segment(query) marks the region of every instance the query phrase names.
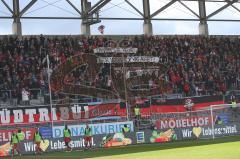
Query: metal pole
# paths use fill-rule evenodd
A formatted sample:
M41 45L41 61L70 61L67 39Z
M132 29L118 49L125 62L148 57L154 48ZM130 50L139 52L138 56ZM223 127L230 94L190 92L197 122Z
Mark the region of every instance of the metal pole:
M144 16L143 14L144 18L143 31L143 33L146 35L151 35L153 34L153 30L151 20L150 8L150 4L149 0L143 0L143 10Z
M51 88L50 77L50 73L49 60L49 56L47 53L47 65L48 79L49 94L50 100L49 98L50 102L51 116L51 124L53 130L53 120L52 105L52 99Z
M13 16L12 31L13 35L21 36L22 34L22 30L20 18L20 13L19 15L20 11L19 0L13 0L13 13L12 18Z
M206 11L205 0L201 0L203 1L198 1L199 13L200 18L198 19L200 20L199 27L199 34L201 35L208 36L209 32L208 33L208 28L207 19L208 19L206 15Z
M81 16L82 20L81 25L81 34L84 35L89 36L91 33L90 24L85 23L88 22L88 18L87 14L88 16L88 11L91 7L90 2L89 4L88 0L81 0L81 6L82 10L81 14L82 12Z
M130 114L128 102L127 98L127 94L126 81L126 76L125 63L124 54L122 53L123 66L123 70L124 82L124 87L125 101L126 108L127 118L128 122L130 119Z
M211 105L210 107L211 115L212 129L212 135L213 139L215 139L214 128L215 130L214 125L213 112L213 106Z

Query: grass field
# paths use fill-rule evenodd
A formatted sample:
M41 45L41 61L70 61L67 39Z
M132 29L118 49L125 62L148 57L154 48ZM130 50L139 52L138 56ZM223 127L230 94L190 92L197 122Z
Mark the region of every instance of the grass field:
M99 149L83 151L63 152L49 153L38 156L32 156L30 155L18 157L13 158L30 159L80 159L84 158L103 159L240 159L240 136L237 137L230 137L212 140L185 141L181 141L177 142L160 144L152 144L134 145L125 147L104 149Z

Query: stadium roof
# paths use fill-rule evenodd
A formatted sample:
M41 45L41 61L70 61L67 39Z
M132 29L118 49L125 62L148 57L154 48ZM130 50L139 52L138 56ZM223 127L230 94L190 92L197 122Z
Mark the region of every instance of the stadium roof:
M149 16L147 16L145 9L145 17L149 17L148 19L145 18L145 22L151 19L151 21L153 28L153 34L198 34L199 32L198 28L200 19L204 23L205 18L207 19L208 26L210 34L239 34L240 23L240 1L236 0L225 1L225 0L205 0L206 12L206 17L202 16L199 13L199 3L203 2L202 0L198 1L199 0L149 0L149 4L150 4ZM19 8L20 10L23 34L81 34L82 13L81 0L19 0ZM90 14L99 15L99 20L102 21L91 26L91 34L100 34L97 28L100 24L105 26L105 34L142 34L144 18L143 2L147 2L148 0L90 0L92 6L102 5ZM0 34L11 34L12 30L13 14L10 12L14 12L13 5L13 1L17 2L18 0L1 0L0 3ZM28 8L24 8L29 4L33 5Z

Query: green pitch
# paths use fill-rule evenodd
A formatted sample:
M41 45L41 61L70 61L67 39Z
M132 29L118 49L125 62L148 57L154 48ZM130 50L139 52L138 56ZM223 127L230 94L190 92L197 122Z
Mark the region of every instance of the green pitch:
M126 147L102 149L99 149L83 151L64 152L52 153L44 154L40 156L29 156L15 157L13 158L30 159L80 159L84 158L101 159L240 159L240 136L236 137L229 137L220 139L210 140L188 141L184 141L170 143L154 144L134 145Z

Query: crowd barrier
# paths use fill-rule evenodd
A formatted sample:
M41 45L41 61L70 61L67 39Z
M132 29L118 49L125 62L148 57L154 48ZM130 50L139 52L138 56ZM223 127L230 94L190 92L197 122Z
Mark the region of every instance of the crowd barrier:
M32 123L38 124L45 123L58 123L63 121L68 122L77 121L81 122L83 121L90 120L103 119L103 118L111 120L114 118L117 119L121 119L126 118L126 105L122 102L117 101L109 103L100 102L82 103L62 103L52 105L52 107L48 105L36 106L32 106L10 107L0 108L0 126L16 125L20 125ZM180 114L176 112L186 112L189 107L192 112L204 109L208 109L209 105L218 104L225 104L221 96L201 96L203 97L198 97L175 99L168 99L164 100L157 98L153 98L149 101L144 99L139 104L141 114L143 118L147 118L151 117L152 119L162 114L161 119L168 113L175 112L179 115Z

